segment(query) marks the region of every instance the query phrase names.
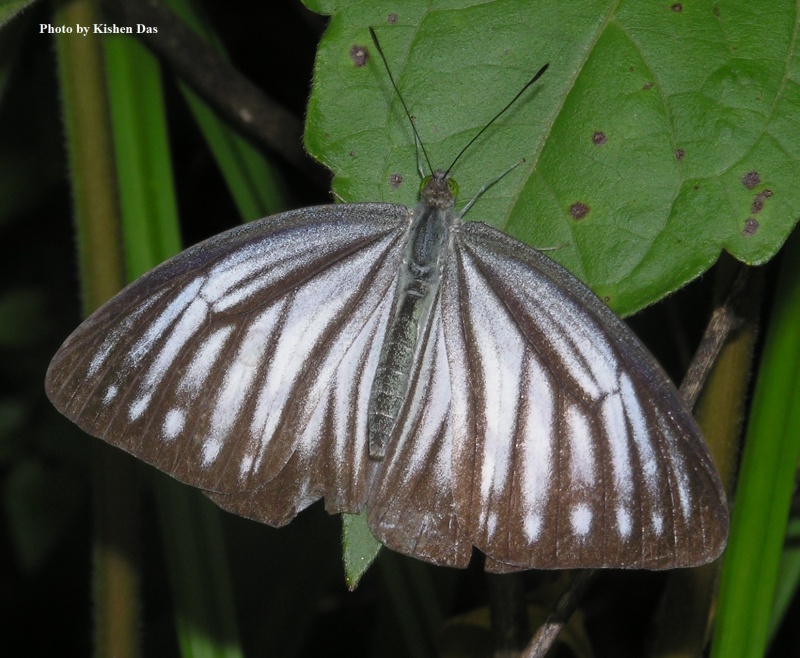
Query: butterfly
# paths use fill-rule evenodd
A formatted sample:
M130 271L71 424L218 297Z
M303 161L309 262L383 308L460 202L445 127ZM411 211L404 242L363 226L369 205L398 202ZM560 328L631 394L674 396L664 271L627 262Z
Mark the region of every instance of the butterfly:
M728 512L723 489L698 427L664 372L627 326L581 282L547 256L480 222L465 222L455 210L455 186L449 171L436 171L424 181L417 207L380 203L340 204L292 210L232 229L184 251L132 283L80 325L54 356L45 381L51 402L82 429L205 491L222 509L278 527L322 497L328 513L366 513L370 530L385 546L439 565L466 567L476 546L486 555L486 570L504 572L533 568L676 568L708 563L722 552L727 536Z

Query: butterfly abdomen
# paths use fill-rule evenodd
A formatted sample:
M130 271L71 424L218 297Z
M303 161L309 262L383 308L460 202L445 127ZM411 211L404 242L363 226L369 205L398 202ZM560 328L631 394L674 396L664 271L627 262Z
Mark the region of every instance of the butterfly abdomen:
M442 210L420 205L416 210L406 246L405 255L394 298L392 316L382 348L371 392L368 416L369 456L373 459L382 459L385 454L387 441L393 430L407 395L414 365L418 355L421 336L425 335L430 320L432 307L439 291L443 258L446 247L446 215Z

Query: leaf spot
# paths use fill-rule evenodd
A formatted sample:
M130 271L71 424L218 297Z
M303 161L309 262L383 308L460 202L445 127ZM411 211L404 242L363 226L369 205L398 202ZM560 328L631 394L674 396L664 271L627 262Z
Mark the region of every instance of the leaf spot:
M576 202L571 205L569 210L570 214L573 219L580 220L586 217L590 210L589 206L584 203L580 202Z
M742 234L747 237L754 235L759 229L759 223L756 219L751 217L746 220L744 227L742 230Z
M744 186L748 189L752 189L760 183L761 179L759 173L755 171L750 171L743 176L741 181Z
M751 207L751 214L758 214L763 209L764 205L765 199L770 198L773 194L771 190L765 189L755 195Z
M356 67L363 67L369 59L369 54L365 46L353 45L350 50L349 56Z

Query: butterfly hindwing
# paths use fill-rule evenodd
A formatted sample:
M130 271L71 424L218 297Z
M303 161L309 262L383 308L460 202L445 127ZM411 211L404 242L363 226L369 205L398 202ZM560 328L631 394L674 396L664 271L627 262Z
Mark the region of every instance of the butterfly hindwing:
M588 289L548 258L479 223L467 223L458 227L442 290L446 345L453 381L453 467L457 516L475 545L498 563L525 568L619 567L662 568L706 562L723 550L727 524L722 488L697 427L661 369L622 322Z
M137 280L82 324L55 355L47 375L46 390L55 406L88 432L126 450L183 481L217 493L234 493L257 488L275 477L292 458L299 441L328 442L318 452L337 450L335 422L349 422L339 412L346 406L357 419L367 412L352 408L349 387L369 388L374 372L351 358L353 381L343 385L341 367L351 346L359 341L382 342L386 313L378 313L380 304L392 290L400 264L401 243L408 224L408 210L399 206L365 204L357 206L326 206L281 214L235 229L189 249ZM299 482L290 498L302 499L309 491L318 496L329 491L324 482ZM362 497L363 483L354 478L343 498ZM348 434L348 441L366 440L364 428Z
M472 543L459 522L454 503L454 486L452 464L453 427L451 413L451 381L440 306L435 304L430 323L421 339L410 388L384 459L376 465L368 501L368 524L374 535L384 544L396 550L440 565L466 568L471 556Z

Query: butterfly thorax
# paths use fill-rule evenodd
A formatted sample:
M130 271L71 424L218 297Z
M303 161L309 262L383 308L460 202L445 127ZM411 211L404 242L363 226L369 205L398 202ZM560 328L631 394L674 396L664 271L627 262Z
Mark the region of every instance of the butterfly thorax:
M404 402L408 397L409 382L413 379L412 372L419 360L419 348L428 342L422 339L430 329L431 310L439 292L440 280L448 243L448 230L453 214L454 199L452 186L445 172L437 171L424 183L419 202L414 210L406 244L402 268L399 274L393 302L392 312L372 386L368 416L369 454L372 459L383 459L388 441L394 431Z

